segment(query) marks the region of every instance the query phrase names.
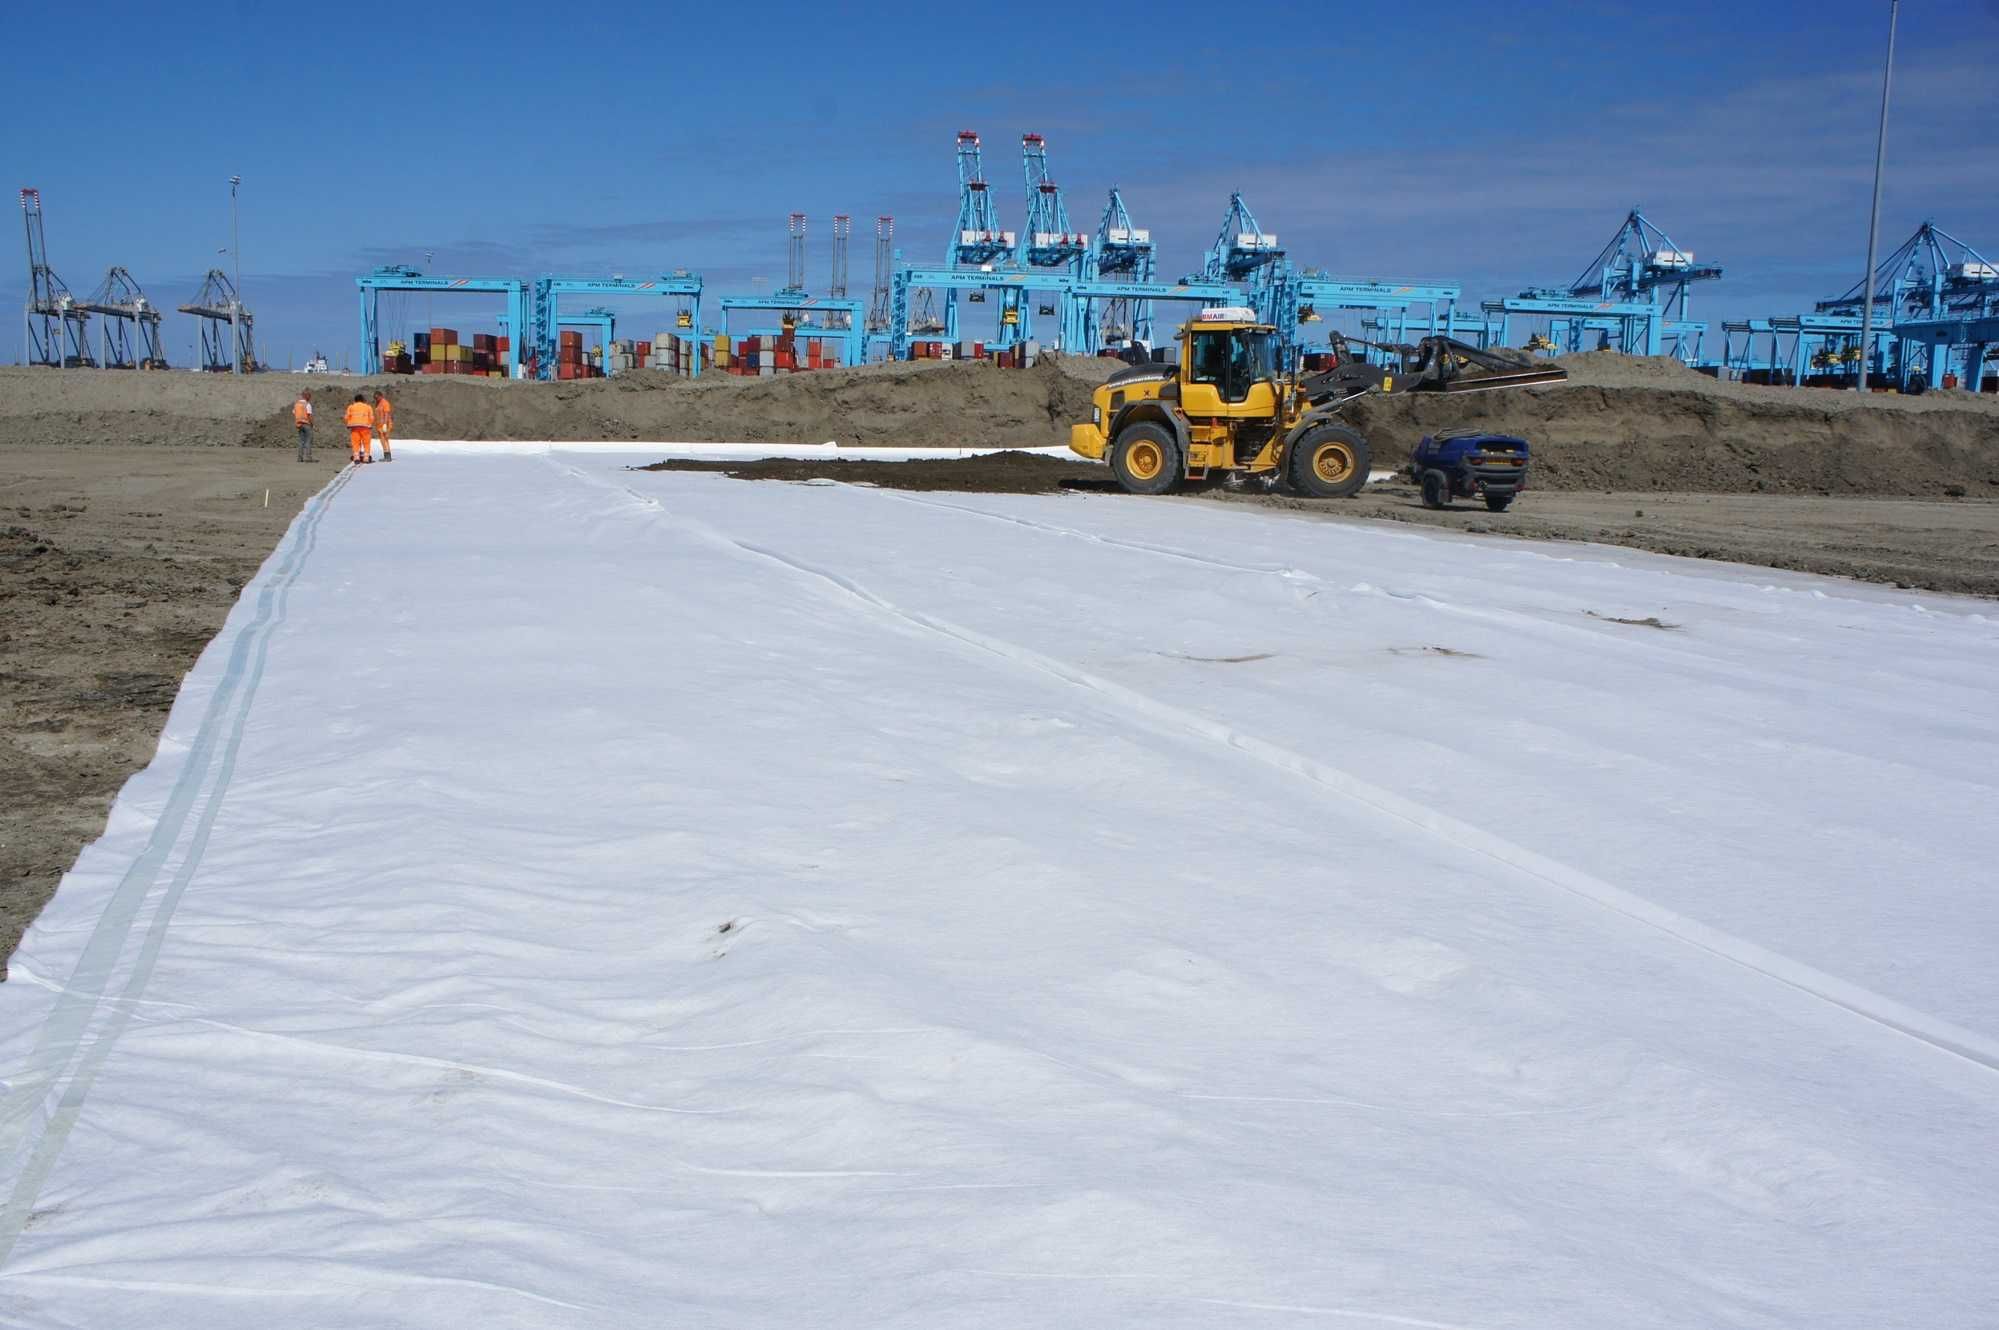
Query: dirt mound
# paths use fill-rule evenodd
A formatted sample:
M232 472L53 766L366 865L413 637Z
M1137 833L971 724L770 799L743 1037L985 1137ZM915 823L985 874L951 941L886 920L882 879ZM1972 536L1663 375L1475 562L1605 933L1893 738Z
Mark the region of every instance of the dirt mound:
M960 362L913 362L765 378L712 375L689 381L646 370L588 382L528 383L463 378L315 379L276 373L244 378L178 373L0 369L0 443L234 444L291 447L289 404L301 383L314 387L322 411L321 444L336 447L338 409L354 393L384 383L395 397L399 430L407 437L538 440L726 441L1015 449L1065 444L1071 422L1087 419L1091 386L1119 364L1105 358L1050 358L1024 372ZM1563 358L1572 380L1559 387L1455 396L1371 398L1350 405L1346 415L1374 440L1377 466L1399 467L1423 433L1468 424L1523 435L1535 445L1535 484L1546 489L1999 497L1999 402L1956 392L1907 397L1725 384L1671 360L1597 352Z
M649 471L688 471L719 472L738 479L800 482L821 479L900 490L1002 493L1047 493L1073 489L1117 491L1117 484L1103 469L1036 454L1008 451L978 457L900 462L837 459L797 460L777 459L749 462L667 460L634 469Z
M711 374L696 380L639 370L606 380L542 383L466 378L398 377L368 379L267 374L244 378L199 374L23 369L0 371L0 443L213 443L279 447L295 444L288 408L301 385L314 388L324 442L337 431L338 410L356 393L384 387L395 401L398 429L404 436L480 440L678 440L1000 448L1065 444L1069 423L1088 416L1089 376L1064 372L1052 358L1030 370L1003 370L984 363L912 362L764 378Z
M1344 413L1373 441L1377 467L1399 467L1422 436L1449 427L1470 426L1526 437L1533 446L1533 483L1543 489L1737 493L1999 497L1999 412L1981 403L1930 403L1929 398L1863 400L1851 394L1719 384L1678 364L1603 354L1616 364L1590 358L1569 384L1545 389L1362 399ZM1594 381L1614 375L1633 379L1633 386L1615 386Z

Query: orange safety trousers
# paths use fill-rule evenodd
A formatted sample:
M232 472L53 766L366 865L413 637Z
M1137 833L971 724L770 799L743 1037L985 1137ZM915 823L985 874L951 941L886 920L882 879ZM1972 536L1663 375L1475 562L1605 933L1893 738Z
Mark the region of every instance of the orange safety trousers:
M354 461L369 458L371 450L371 429L365 426L355 426L349 428L350 438L350 454Z

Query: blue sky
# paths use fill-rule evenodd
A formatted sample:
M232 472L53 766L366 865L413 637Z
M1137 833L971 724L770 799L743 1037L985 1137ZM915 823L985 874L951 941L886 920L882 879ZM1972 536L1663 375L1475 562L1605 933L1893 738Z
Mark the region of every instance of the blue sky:
M1161 247L1164 274L1195 270L1236 188L1297 260L1344 275L1459 281L1469 299L1573 279L1634 204L1726 277L1699 290L1697 316L1792 312L1855 283L1862 262L1886 5L1872 0L1614 5L1435 3L1364 7L1260 3L1243 27L1215 33L1215 5L1055 6L1043 22L929 6L819 4L534 7L497 3L306 8L221 3L26 7L8 19L0 69L13 127L0 149L9 183L42 189L52 266L79 292L122 262L162 305L187 300L229 239L228 175L242 174L242 268L264 358L282 367L320 348L336 360L355 354L353 275L384 261L411 261L451 275L702 271L712 293L782 284L788 211L812 218L811 286L825 285L827 218L854 216L853 286L866 295L874 216L893 213L906 257L940 260L955 210L954 132L979 130L1007 226L1021 220L1019 133L1041 132L1078 229L1092 229L1113 182ZM1884 253L1927 216L1994 258L1999 223L1999 0L1904 5L1882 224ZM437 322L489 328L491 306L470 299L437 306ZM19 239L0 271L0 305L20 304L26 262ZM169 356L186 362L193 320L169 317ZM633 306L620 329L644 335L659 318ZM0 339L0 358L18 358L18 334Z

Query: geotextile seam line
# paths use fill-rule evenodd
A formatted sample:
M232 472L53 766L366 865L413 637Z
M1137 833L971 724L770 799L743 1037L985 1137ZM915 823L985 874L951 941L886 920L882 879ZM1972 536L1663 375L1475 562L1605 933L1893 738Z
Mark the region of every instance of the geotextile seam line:
M734 536L695 518L667 510L658 499L624 486L623 493L691 535L822 582L856 605L1096 695L1163 735L1213 743L1317 787L1330 797L1376 810L1465 852L1497 862L1527 878L1569 894L1631 922L1988 1073L1999 1072L1999 1039L1931 1014L1656 903L1628 889L1348 772L1025 646L895 603L842 573ZM608 488L608 483L566 466L572 476Z

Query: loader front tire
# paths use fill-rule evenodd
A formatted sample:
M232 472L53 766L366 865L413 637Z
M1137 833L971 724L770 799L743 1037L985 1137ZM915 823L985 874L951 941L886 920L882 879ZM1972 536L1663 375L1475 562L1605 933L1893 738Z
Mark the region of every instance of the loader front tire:
M1120 485L1128 492L1141 495L1160 495L1171 491L1184 476L1184 461L1179 444L1171 432L1156 424L1136 422L1118 433L1111 452L1110 466Z
M1320 425L1309 430L1293 443L1288 461L1288 478L1295 489L1309 496L1323 498L1346 498L1358 493L1367 482L1371 461L1371 450L1365 438L1353 429L1334 425Z

